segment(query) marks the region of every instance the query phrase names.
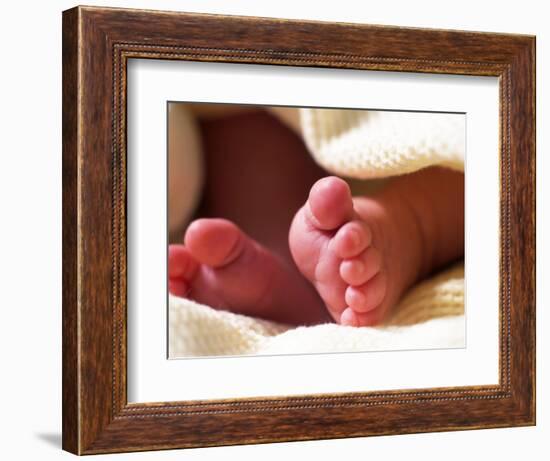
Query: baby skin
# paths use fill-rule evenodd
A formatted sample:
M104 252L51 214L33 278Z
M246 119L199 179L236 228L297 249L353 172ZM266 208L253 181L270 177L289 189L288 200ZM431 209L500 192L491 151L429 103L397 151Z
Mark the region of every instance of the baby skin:
M189 298L214 307L256 317L297 325L312 325L329 322L352 326L372 326L382 323L405 292L415 283L439 268L461 257L464 250L464 175L447 169L434 167L394 178L377 195L353 197L346 182L335 176L322 178L314 184L305 203L296 213L289 230L290 261L250 238L231 221L213 218L196 220L187 227L183 243L169 246L169 290L175 295Z

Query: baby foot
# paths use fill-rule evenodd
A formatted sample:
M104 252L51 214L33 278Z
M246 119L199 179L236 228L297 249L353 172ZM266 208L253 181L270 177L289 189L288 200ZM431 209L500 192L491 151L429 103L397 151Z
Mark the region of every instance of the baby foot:
M310 284L299 273L295 267L290 266L266 248L246 235L232 222L222 219L199 219L190 224L186 232L183 245L170 245L168 255L169 289L172 294L190 299L217 308L285 323L310 325L330 321L321 299Z
M382 321L389 308L395 304L406 288L412 284L420 270L418 265L411 263L404 269L397 261L413 261L408 245L403 243L411 229L400 229L394 218L391 202L364 197L352 198L347 182L335 177L328 177L320 180L312 187L308 200L295 217L290 230L289 241L293 258L304 276L313 283L333 319L337 322L345 325L360 326L373 325Z

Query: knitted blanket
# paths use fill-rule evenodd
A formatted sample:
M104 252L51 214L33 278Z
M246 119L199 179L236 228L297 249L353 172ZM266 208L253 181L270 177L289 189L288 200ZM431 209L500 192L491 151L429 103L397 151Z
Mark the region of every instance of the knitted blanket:
M170 358L187 357L261 354L283 354L420 349L463 347L465 342L464 298L464 264L459 263L414 286L401 301L382 326L356 328L330 324L298 328L218 310L181 298L169 296L169 354ZM302 134L305 142L316 161L328 171L341 176L362 179L386 177L414 171L435 164L463 171L465 146L465 120L463 115L380 111L357 111L333 109L299 109L299 118L290 112L279 111L275 114Z

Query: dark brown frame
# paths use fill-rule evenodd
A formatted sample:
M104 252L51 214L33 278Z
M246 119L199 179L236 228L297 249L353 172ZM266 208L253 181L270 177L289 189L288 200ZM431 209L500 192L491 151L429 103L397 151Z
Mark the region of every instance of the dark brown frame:
M528 36L240 17L86 7L79 7L63 12L63 449L82 454L345 437L529 425L535 424L535 37ZM139 404L126 403L126 223L125 219L126 65L129 58L138 58L207 61L495 76L500 80L500 138L501 182L500 209L500 380L499 385L321 395Z

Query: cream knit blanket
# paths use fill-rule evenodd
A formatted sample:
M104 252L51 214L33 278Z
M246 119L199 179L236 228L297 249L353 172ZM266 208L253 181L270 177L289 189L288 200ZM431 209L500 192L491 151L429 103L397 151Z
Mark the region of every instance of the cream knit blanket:
M191 301L169 296L169 357L182 357L260 354L310 353L463 347L465 342L464 301L464 268L460 263L413 287L382 326L357 328L329 324L296 328L214 309ZM411 172L432 165L440 165L463 171L465 146L465 119L463 115L376 111L357 111L333 109L299 109L299 127L294 113L282 111L276 115L301 133L315 160L328 171L343 176L361 179L384 177Z

